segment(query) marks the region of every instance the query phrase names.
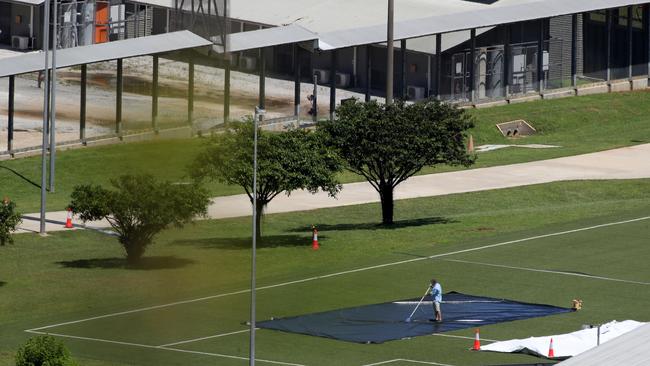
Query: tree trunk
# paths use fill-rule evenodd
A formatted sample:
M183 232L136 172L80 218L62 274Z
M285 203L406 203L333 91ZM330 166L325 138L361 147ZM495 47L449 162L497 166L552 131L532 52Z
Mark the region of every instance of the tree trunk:
M393 187L387 184L385 185L380 185L380 195L382 210L382 224L388 226L392 225L393 223L394 204L393 197Z
M133 266L137 265L140 261L144 253L146 248L146 244L140 243L129 243L124 245L127 256L127 263L129 266Z
M259 200L257 201L256 212L255 224L256 232L256 238L259 243L261 239L261 223L264 207L265 209L266 202L264 202Z

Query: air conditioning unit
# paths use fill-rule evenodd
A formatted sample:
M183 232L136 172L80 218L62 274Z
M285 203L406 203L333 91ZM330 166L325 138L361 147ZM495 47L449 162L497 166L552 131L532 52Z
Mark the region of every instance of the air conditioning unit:
M424 99L425 97L425 87L409 86L407 88L408 99L413 100L417 100Z
M242 56L240 59L240 67L246 70L247 70L251 71L256 69L256 61L257 61L255 57L246 56Z
M28 37L20 36L12 36L12 48L17 49L24 50L28 49L29 45L29 39Z
M337 73L336 76L336 86L344 88L349 86L351 82L351 76L350 74L342 73Z
M318 82L322 84L328 84L330 80L330 74L328 70L316 69L314 69L314 74L316 74L318 79Z

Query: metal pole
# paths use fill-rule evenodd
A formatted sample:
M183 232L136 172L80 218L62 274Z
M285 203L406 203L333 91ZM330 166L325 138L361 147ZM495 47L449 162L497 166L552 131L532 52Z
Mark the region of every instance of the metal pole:
M336 74L338 58L337 50L333 50L331 54L330 77L330 96L329 117L330 121L333 121L335 116L336 96Z
M116 133L121 136L122 130L122 104L123 82L123 60L118 58L117 63L116 100Z
M612 17L612 13L611 9L607 9L606 14L606 28L607 32L606 39L606 79L609 86L611 79L611 49Z
M251 286L250 333L250 342L249 365L254 366L255 364L255 339L256 317L256 249L257 229L256 225L257 219L257 153L258 131L258 120L257 115L254 122L254 141L253 164L253 192L252 239L251 272ZM259 116L261 119L261 114Z
M7 149L10 155L12 155L13 145L14 123L14 113L15 113L14 109L15 89L15 76L13 75L9 77L9 87L8 110L8 132Z
M632 82L633 72L633 30L632 26L633 18L633 6L628 6L627 12L628 20L627 28L628 38L628 77L631 83ZM630 85L630 86L632 90L632 85Z
M544 36L544 19L539 19L538 39L537 52L537 73L538 91L541 95L544 89L543 83L544 79L543 54Z
M503 68L504 92L504 98L508 99L510 95L510 82L511 60L511 47L510 45L511 41L511 37L512 27L509 23L505 27L505 33L504 56Z
M159 90L158 86L159 78L159 58L156 54L153 57L153 64L152 87L152 128L155 133L158 133L158 123L157 119L158 113L158 94Z
M646 47L646 54L647 62L646 60L647 68L647 87L650 87L650 4L647 4L644 6L643 13L644 28Z
M50 168L49 173L49 189L52 194L55 190L55 173L56 151L56 74L56 59L58 39L57 31L58 29L58 5L57 7L58 0L54 0L53 9L53 29L52 36L53 40L52 49L52 74L51 85L50 128L49 133L50 131L50 159L49 164Z
M400 97L403 101L407 99L407 63L406 44L406 40L404 39L400 41L401 60L401 66Z
M387 36L387 61L386 76L386 104L392 104L393 100L393 82L394 74L393 70L394 62L394 46L393 42L394 12L394 0L388 0L388 13Z
M49 31L50 24L49 20L50 16L50 0L45 0L44 11L43 45L44 55L44 83L45 87L44 94L43 115L42 136L41 169L41 195L40 218L40 235L45 235L45 220L46 198L46 173L47 168L46 157L46 151L48 143L47 130L48 126L49 108Z
M265 108L265 77L266 71L265 73L266 66L264 49L260 49L260 62L259 85L259 108L263 111Z
M476 58L475 54L476 46L476 29L472 28L470 32L470 60L469 69L470 99L471 103L475 101L475 68Z
M230 61L231 60L227 59L224 71L224 124L228 123L230 112L230 84L231 72Z
M572 14L572 33L571 56L571 71L572 87L577 89L577 48L578 26L578 14Z
M314 73L313 78L313 95L312 93L313 98L312 100L313 106L313 114L312 116L313 122L317 122L318 118L318 104L317 100L318 92L317 94L318 82L318 74Z
M442 67L442 34L438 33L440 34L436 34L436 61L435 72L436 74L435 79L436 97L439 101L441 98L441 87L442 77L441 73Z
M597 328L597 346L601 345L600 344L601 327L600 323Z
M193 120L194 98L194 73L195 65L193 59L190 59L188 67L188 95L187 99L188 105L187 104L188 112L188 125L191 126L193 125Z
M371 98L372 68L372 58L371 56L372 52L372 47L373 46L369 45L366 48L366 83L365 98L365 102L369 102Z
M293 48L293 55L294 77L294 114L297 118L300 114L300 101L301 81L300 58L300 50L298 45L294 43Z
M87 65L83 64L81 67L81 76L80 107L80 139L85 145L86 133L85 129L86 127L86 113L87 91Z

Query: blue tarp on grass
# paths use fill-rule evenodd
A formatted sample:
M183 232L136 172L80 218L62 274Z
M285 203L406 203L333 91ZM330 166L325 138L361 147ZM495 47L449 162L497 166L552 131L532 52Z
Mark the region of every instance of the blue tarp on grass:
M441 306L443 322L437 323L430 320L434 316L431 299L428 295L410 321L406 323L406 319L413 310L420 298L403 300L286 318L280 318L256 323L261 328L271 329L361 343L382 343L387 341L458 330L473 327L478 327L498 323L571 312L571 309L539 304L533 304L495 298L467 295L455 292L444 294Z

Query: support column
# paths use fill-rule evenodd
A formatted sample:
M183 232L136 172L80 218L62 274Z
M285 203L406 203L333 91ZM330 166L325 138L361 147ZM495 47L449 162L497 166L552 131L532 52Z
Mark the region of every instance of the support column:
M298 45L294 43L293 48L293 55L294 77L294 115L299 118L300 112L300 103L301 79L300 56L300 49Z
M542 95L544 88L544 69L543 65L544 43L544 19L538 19L538 34L537 57L537 84L538 92Z
M609 86L610 85L611 79L611 49L612 35L611 37L612 29L612 10L607 8L606 15L606 80Z
M369 102L371 99L372 74L372 45L366 45L366 81L365 98L365 102Z
M643 14L644 32L646 45L646 49L647 79L647 87L650 87L650 4L644 5Z
M231 60L227 59L224 71L224 124L227 124L230 118L230 108L231 92L230 88L231 80L231 70L230 61Z
M336 76L338 57L338 52L336 49L331 51L330 80L330 96L329 117L330 121L333 121L335 117L336 97Z
M400 42L401 64L401 70L400 93L400 97L402 100L406 100L408 96L407 89L407 84L408 80L407 75L407 55L406 40L402 39Z
M9 77L9 84L8 107L8 130L7 149L11 157L13 157L13 144L14 122L14 117L15 111L14 107L15 91L15 76L13 75Z
M427 83L426 94L425 94L427 98L431 95L432 87L432 69L431 62L432 64L432 59L431 55L427 55L427 74L426 72L427 78Z
M266 66L266 59L265 50L263 47L260 51L260 59L259 82L259 101L258 106L260 110L265 110L265 88Z
M508 23L505 27L504 57L503 68L503 73L504 97L509 100L510 94L510 88L511 64L511 41L512 25Z
M188 84L187 107L187 123L191 128L193 125L193 120L194 98L194 69L195 64L193 59L190 59L188 66Z
M121 136L122 132L122 105L123 83L123 60L118 58L117 63L117 69L116 92L116 133Z
M435 82L436 98L441 101L441 93L442 71L442 34L436 34L436 51Z
M87 109L86 105L87 99L87 65L83 64L81 67L81 77L80 84L81 88L80 93L80 133L79 137L82 143L86 145L86 113Z
M470 89L469 87L470 96L470 100L473 104L475 101L475 69L476 57L475 53L476 45L476 30L474 27L470 32L470 57L469 72L470 74L469 79Z
M159 89L158 85L159 79L159 57L154 54L153 59L152 96L152 128L155 133L158 133L158 125L157 121L158 111L158 99Z
M573 14L572 17L571 50L571 81L573 89L577 89L577 50L578 28L578 14Z
M632 26L633 18L633 6L628 6L627 12L628 22L627 26L628 44L628 80L632 83L633 71L633 30ZM630 83L630 89L632 89L632 85Z

